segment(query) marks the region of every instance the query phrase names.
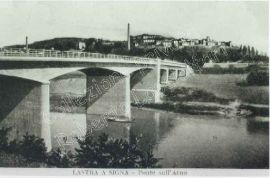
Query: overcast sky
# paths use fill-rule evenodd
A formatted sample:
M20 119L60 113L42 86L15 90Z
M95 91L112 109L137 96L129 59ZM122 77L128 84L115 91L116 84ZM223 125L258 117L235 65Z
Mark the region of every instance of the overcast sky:
M27 34L30 42L58 37L94 37L113 40L126 40L126 28L128 21L131 25L131 34L135 35L143 33L161 34L178 38L182 37L193 38L202 38L209 35L212 39L218 40L231 41L235 44L246 44L254 46L260 50L268 53L268 2L137 2L51 2L10 2L0 2L0 46L23 43Z

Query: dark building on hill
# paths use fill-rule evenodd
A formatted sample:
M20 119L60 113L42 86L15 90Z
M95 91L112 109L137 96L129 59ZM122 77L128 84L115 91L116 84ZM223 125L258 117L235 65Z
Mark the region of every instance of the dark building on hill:
M131 36L131 45L132 47L141 48L150 48L161 47L165 48L172 47L177 47L179 48L187 46L198 46L211 47L215 46L230 47L232 46L230 41L228 42L219 42L212 39L208 36L206 38L202 39L192 39L182 38L178 39L166 37L160 35L142 34L143 35Z

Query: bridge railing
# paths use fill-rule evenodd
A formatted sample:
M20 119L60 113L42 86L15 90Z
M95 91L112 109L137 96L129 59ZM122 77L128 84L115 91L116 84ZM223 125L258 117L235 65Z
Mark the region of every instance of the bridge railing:
M131 60L142 61L155 62L158 60L153 58L137 57L120 55L108 54L92 53L76 51L63 51L55 50L35 49L31 49L27 50L18 48L11 48L9 49L4 49L0 50L0 56L7 56L36 57L41 57L60 58L92 58L111 59Z
M162 59L162 64L166 65L175 66L179 66L184 68L188 65L186 63L182 63L175 61L164 59L163 61Z
M122 61L128 61L133 62L131 61L137 62L139 61L145 63L155 63L159 62L157 58L148 58L144 57L128 56L111 54L107 54L93 53L77 51L63 51L55 50L35 49L28 49L28 50L21 48L9 48L7 49L3 48L5 49L0 49L0 56L21 57L33 57L64 58L83 58L88 59L92 58L105 59L114 59ZM166 60L161 60L161 64L164 65L183 67L187 66L185 65L187 64L177 62L175 61L164 59Z

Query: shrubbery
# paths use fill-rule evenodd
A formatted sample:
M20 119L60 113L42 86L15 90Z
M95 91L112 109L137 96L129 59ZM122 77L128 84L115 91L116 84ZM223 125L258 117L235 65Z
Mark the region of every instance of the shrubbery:
M200 73L205 74L243 74L248 72L248 68L237 68L232 65L231 65L227 68L223 68L218 65L214 65L214 66L210 68L211 67L207 68L202 68L202 71L201 69Z
M246 80L249 85L269 85L269 73L268 71L258 70L253 70L255 71L251 71L248 75Z
M1 129L0 130L0 150L3 151L9 151L8 135L8 132L12 129L10 128L3 128Z
M74 157L72 153L71 152L63 153L59 148L55 150L52 150L52 151L48 153L47 158L47 164L53 166L61 168L68 168L73 166L74 165L73 161Z
M76 149L75 160L76 165L80 167L109 168L146 168L157 167L158 159L154 158L152 152L144 152L137 147L137 142L133 143L129 143L125 140L121 139L113 139L108 137L108 135L102 134L98 139L94 139L92 136L88 136L83 140L78 140L80 147L79 149Z
M127 140L109 138L107 134L102 134L96 139L87 134L84 140L78 140L79 146L74 155L70 152L64 152L59 149L46 152L44 140L33 135L24 135L21 141L14 140L9 142L7 135L11 128L2 128L0 131L0 159L0 164L2 167L15 165L17 167L28 167L32 165L35 167L42 165L42 167L76 167L99 168L150 168L159 167L158 163L158 159L154 157L151 151L145 152L138 148L138 140L135 138L130 144ZM4 159L10 157L15 159Z
M185 102L189 101L206 102L214 102L222 104L227 104L232 101L234 100L232 99L227 99L218 97L212 93L206 91L201 89L184 87L178 88L163 87L162 90L165 96L165 100L168 101L172 101Z

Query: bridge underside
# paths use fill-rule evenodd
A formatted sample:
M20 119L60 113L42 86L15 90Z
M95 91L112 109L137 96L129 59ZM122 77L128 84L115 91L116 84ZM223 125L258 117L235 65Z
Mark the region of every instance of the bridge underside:
M91 69L85 71L87 77L86 80L86 98L87 104L86 108L87 114L102 115L106 120L109 117L123 117L129 120L131 115L130 112L130 79L129 74L125 76L119 73L113 71L107 70Z
M157 68L155 69L146 69L137 71L131 74L131 100L132 102L137 104L154 103L160 102L160 74Z
M49 151L51 149L50 118L50 81L54 86L57 82L52 79L65 74L76 71L80 71L84 73L85 77L85 89L83 97L80 97L80 102L85 108L85 112L89 117L99 115L101 119L115 118L127 120L131 119L130 102L141 103L149 103L160 102L160 83L165 79L165 84L167 84L169 79L169 72L163 72L159 67L147 66L145 67L141 66L125 67L127 66L117 67L113 66L109 67L108 66L98 67L97 66L85 67L76 66L76 67L53 68L15 69L0 70L0 127L7 126L14 128L10 133L10 138L21 138L27 132L38 136L44 139L46 145ZM174 74L175 80L179 77L179 71L175 70ZM62 95L66 89L62 88ZM61 94L61 86L58 90ZM73 85L67 87L73 88Z

